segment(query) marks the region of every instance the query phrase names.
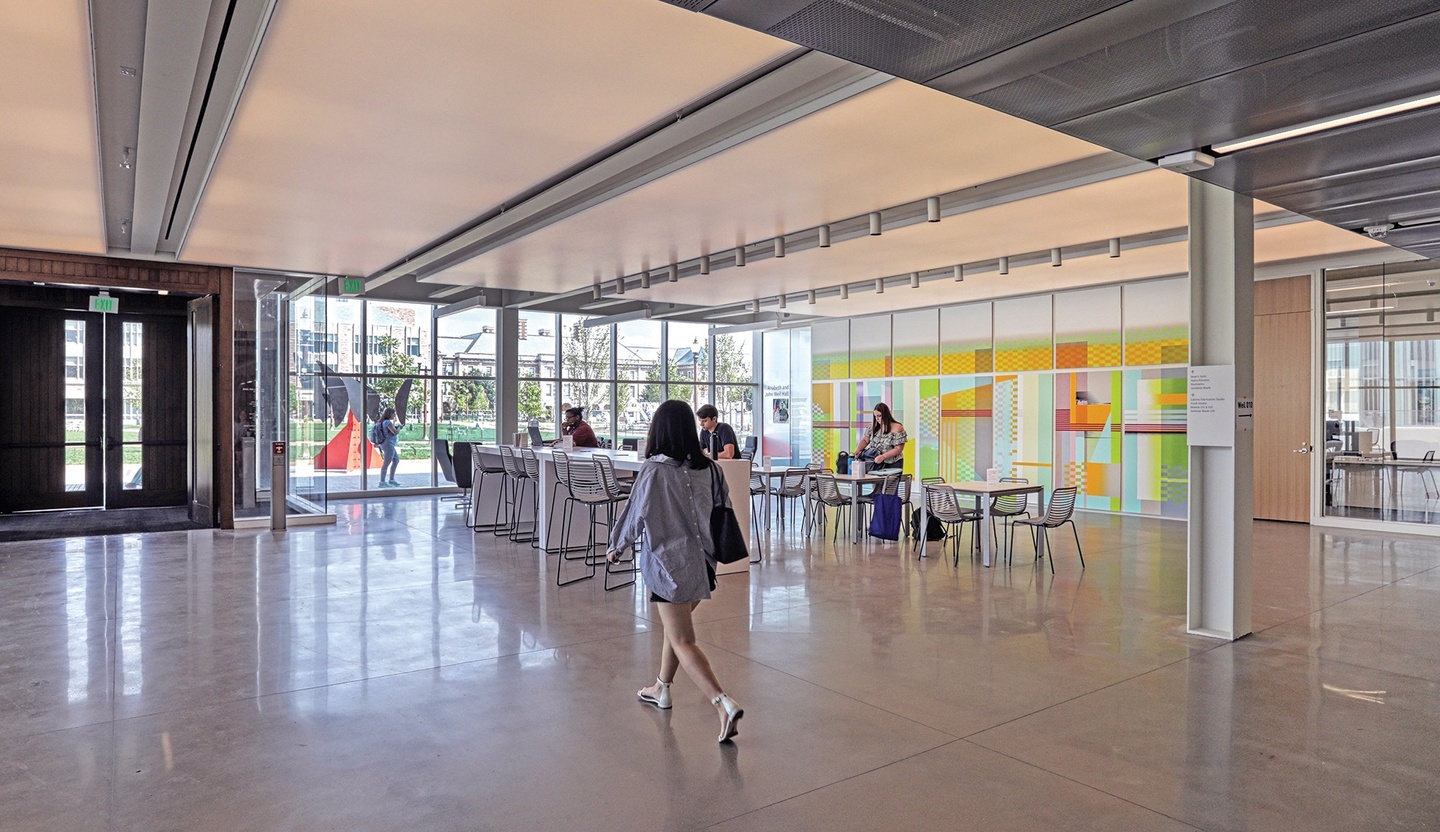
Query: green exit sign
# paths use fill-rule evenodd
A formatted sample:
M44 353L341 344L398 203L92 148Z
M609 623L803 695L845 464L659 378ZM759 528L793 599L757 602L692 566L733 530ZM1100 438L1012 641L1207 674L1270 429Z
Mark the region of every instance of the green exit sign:
M89 297L89 311L97 313L114 313L118 312L118 298L106 295L98 295Z
M341 295L360 295L364 293L364 278L351 278L347 277L341 279Z

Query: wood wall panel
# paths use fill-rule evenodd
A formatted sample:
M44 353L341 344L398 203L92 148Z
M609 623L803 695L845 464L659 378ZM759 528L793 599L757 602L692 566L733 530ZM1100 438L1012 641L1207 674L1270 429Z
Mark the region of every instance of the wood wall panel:
M1312 309L1311 284L1309 275L1289 278L1256 281L1254 296L1256 315L1278 314L1296 312L1308 312Z

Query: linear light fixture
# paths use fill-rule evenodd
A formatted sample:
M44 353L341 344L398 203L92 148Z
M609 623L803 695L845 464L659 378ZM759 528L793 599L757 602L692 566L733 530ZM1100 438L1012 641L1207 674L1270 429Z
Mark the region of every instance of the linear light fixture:
M940 201L939 197L930 197L926 199L927 222L935 223L940 221L941 217L940 212Z
M871 212L869 215L869 236L880 236L882 232L882 218L880 212Z
M1214 154L1229 154L1256 147L1401 113L1440 104L1440 93L1430 93L1379 106L1303 123L1289 127L1260 133L1212 146Z
M831 229L829 225L820 225L818 231L818 247L825 248L831 246Z
M1327 316L1359 316L1395 309L1395 305L1371 307L1329 311L1326 312Z

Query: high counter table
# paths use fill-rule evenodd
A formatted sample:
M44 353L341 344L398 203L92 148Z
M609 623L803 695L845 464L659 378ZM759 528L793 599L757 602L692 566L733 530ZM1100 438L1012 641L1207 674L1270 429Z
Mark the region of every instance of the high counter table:
M537 499L538 543L542 552L551 553L558 551L563 535L563 512L550 510L564 499L564 494L556 472L553 448L535 448L540 470L540 482L526 483L524 487L532 489L533 499ZM732 506L747 546L750 542L749 460L716 460L725 478ZM645 462L636 452L605 449L582 449L564 451L576 462L600 456L608 456L617 471L638 472ZM485 493L475 493L472 499L472 523L486 525L496 522L499 477L486 477L496 482L494 488L487 488ZM588 514L575 511L569 539L583 541L588 538ZM743 560L733 564L720 564L717 568L718 575L748 571L748 564ZM473 452L492 456L494 464L499 464L500 454L498 446L476 444ZM602 527L597 543L605 541L605 531Z

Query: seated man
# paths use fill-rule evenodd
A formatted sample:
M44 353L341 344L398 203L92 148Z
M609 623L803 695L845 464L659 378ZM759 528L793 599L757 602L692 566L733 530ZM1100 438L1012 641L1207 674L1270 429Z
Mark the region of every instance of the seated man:
M562 426L565 434L572 438L574 448L599 448L599 442L591 426L583 420L583 412L581 408L571 407L565 411L565 419Z
M713 404L706 404L697 409L696 414L702 428L700 439L702 447L712 459L733 459L738 457L738 438L730 425L718 422L718 410Z

